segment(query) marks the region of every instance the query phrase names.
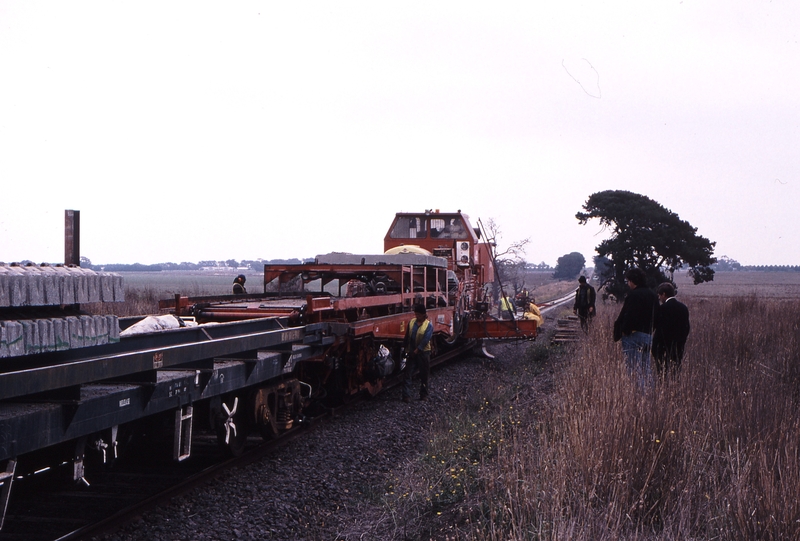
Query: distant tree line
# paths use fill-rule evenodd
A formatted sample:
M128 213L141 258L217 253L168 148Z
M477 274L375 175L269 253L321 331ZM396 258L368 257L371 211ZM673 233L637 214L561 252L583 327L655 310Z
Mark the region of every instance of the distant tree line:
M733 259L726 256L721 256L716 263L713 264L712 267L715 271L734 271L743 270L743 266L737 261Z
M742 270L749 271L771 271L775 272L780 271L800 271L800 265L796 265L792 266L788 265L750 265L746 266L742 266Z
M792 271L796 272L800 271L800 265L742 265L737 261L726 256L721 256L717 262L712 267L716 271L720 272L733 271L766 271L779 272Z

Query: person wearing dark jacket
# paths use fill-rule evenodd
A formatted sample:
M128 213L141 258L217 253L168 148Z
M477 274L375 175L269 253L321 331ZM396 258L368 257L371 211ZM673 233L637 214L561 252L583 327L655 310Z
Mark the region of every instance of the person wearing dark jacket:
M614 340L621 340L622 348L629 373L638 375L641 383L645 384L651 379L652 373L650 358L651 337L655 312L658 306L658 298L652 290L646 287L646 276L640 268L633 268L626 272L626 280L630 290L626 296L622 308L614 325Z
M233 294L245 294L247 293L244 285L246 281L246 277L240 273L235 279L233 283Z
M585 276L580 276L579 280L579 286L576 290L573 311L579 317L581 328L588 333L589 324L594 316L595 312L596 292L593 286L587 283Z
M661 304L656 311L655 315L654 332L652 340L652 353L657 373L662 376L671 373L677 373L680 369L681 362L684 355L685 346L690 330L689 312L686 306L675 298L675 287L668 281L657 286L656 293Z

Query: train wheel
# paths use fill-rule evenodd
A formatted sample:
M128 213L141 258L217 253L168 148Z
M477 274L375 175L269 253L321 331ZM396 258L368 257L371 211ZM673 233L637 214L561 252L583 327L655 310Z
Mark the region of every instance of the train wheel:
M231 396L221 402L221 408L218 414L216 423L215 423L218 442L234 456L240 456L244 450L246 443L249 429L249 425L245 411L245 405L243 400L240 400L238 396Z
M257 425L260 433L265 440L269 440L292 428L296 420L300 418L302 407L302 399L299 384L295 381L272 388L259 390L255 397Z

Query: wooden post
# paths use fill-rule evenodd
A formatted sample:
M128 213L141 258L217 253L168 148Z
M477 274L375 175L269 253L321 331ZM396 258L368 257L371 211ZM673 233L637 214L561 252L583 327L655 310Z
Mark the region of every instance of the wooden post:
M74 210L65 210L65 248L64 265L71 265L80 266L80 211Z

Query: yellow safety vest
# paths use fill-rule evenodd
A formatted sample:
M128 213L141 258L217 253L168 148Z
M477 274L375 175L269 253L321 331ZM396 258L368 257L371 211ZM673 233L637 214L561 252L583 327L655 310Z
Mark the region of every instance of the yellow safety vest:
M412 337L411 349L416 349L417 344L418 344L422 341L427 330L431 323L429 319L426 319L422 324L417 327L416 336ZM408 330L409 334L412 332L413 326L416 322L416 318L413 318L408 325ZM428 341L427 345L421 350L426 351L431 351L431 341Z

